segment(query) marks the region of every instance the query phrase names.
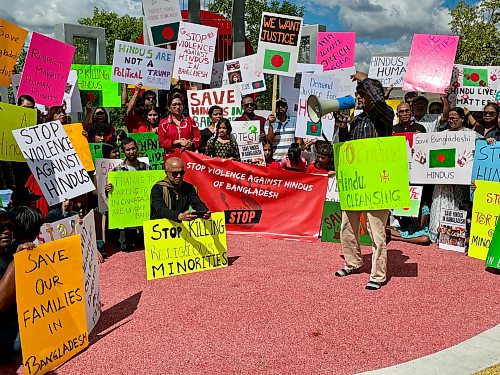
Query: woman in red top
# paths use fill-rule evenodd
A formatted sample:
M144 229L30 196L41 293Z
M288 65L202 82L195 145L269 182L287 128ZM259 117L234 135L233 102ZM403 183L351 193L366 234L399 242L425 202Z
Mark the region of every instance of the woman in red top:
M154 107L146 111L146 120L145 124L141 125L138 129L134 129L133 132L134 133L151 132L158 133L158 131L160 120L160 111L158 108Z
M306 173L313 174L328 174L329 177L335 174L333 160L333 153L332 146L328 144L323 144L318 147L316 158L316 161L308 166Z
M181 152L185 150L189 150L193 151L197 150L200 144L201 138L200 130L194 120L189 116L182 115L184 109L182 96L179 94L173 94L168 103L169 115L164 119L160 121L158 132L159 144L165 149L164 159L174 156L180 156Z

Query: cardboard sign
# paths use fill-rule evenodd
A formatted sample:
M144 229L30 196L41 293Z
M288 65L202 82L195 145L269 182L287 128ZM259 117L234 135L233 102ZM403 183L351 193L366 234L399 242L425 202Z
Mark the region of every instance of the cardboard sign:
M182 20L179 0L163 0L159 1L155 0L142 0L144 16L144 25L147 29L147 33L144 33L144 38L148 40L147 45L160 45L172 43L177 41L179 30L179 24Z
M331 242L340 243L340 236L342 220L342 213L340 205L340 202L333 202L325 201L323 211L321 231L321 242ZM363 213L360 218L359 235L361 245L371 245L372 243L367 227L367 221Z
M12 74L11 77L11 81L12 89L14 94L14 98L18 98L20 94L18 95L19 88L21 80L21 74ZM45 105L40 105L42 104L35 103L35 108L39 110L42 113L46 114L47 112Z
M492 238L490 244L486 260L486 267L491 267L495 268L500 269L500 222L498 222Z
M46 223L41 226L39 235L37 236L36 243L41 244L54 241L71 236L76 234L76 226L80 215L77 214L52 223Z
M257 55L245 56L237 59L229 60L224 63L223 84L225 86L233 84L238 84L240 91L243 96L248 94L266 91L266 86L263 71L257 67Z
M220 268L228 267L228 262L226 238L226 229L224 212L213 212L209 220L197 219L193 221L179 223L165 219L146 221L144 225L144 237L147 279L150 280Z
M210 106L217 105L223 108L223 117L228 119L231 122L242 114L241 105L241 94L237 86L234 85L217 89L197 90L192 90L188 91L188 99L189 113L201 130L207 127L211 122L208 112Z
M476 180L476 184L477 188L474 195L473 208L469 241L468 256L480 259L485 260L490 246L492 237L496 227L500 213L500 182L484 181Z
M78 72L78 85L81 96L81 102L85 105L90 101L94 107L121 107L121 90L120 85L116 82L111 81L112 71L112 65L77 65L75 64L71 67Z
M65 131L78 156L84 167L87 171L91 171L95 170L95 168L87 139L83 134L83 125L80 123L74 123L72 124L62 125Z
M451 250L461 252L465 252L466 240L466 227L467 211L445 209L441 209L441 215L440 226L438 230L439 234L439 248L447 250Z
M260 135L260 122L258 121L234 121L231 123L232 129L232 135L235 137L238 144L240 155L240 161L265 166L265 158L262 144L259 139Z
M340 202L339 192L337 183L337 179L336 175L333 175L328 177L328 186L326 194L325 201L332 202Z
M482 111L489 102L494 102L496 103L500 101L499 91L500 85L500 66L472 66L455 64L451 82L452 92L450 95L450 100L455 106L466 107L472 111Z
M217 39L217 28L190 23L185 22L181 22L176 51L173 74L174 78L191 82L197 82L206 84L210 84L211 80L211 74L215 51L215 47Z
M165 171L155 170L151 171L108 172L108 182L114 185L108 196L109 214L109 229L135 227L142 226L144 222L150 220L150 207L151 203L150 198L152 188L156 183L165 178Z
M148 159L148 163L151 170L164 170L163 166L164 162L164 150L159 146L158 135L151 132L146 133L131 133L127 136L135 140L138 148L138 152L140 157L144 157Z
M356 32L318 32L317 41L316 63L322 64L325 71L343 68L351 67L355 65L354 54L355 56L355 50Z
M33 32L28 52L27 53L19 88L18 95L28 94L34 98L36 103L48 106L58 106L62 104L65 90L75 49L75 47L40 34Z
M426 34L414 34L403 87L403 91L410 91L436 93L443 93L450 83L459 37L455 36Z
M16 64L28 33L28 31L3 19L0 19L0 86L8 87L10 84L10 77Z
M16 298L25 374L32 375L45 373L57 367L88 346L89 341L85 315L85 299L83 287L83 279L81 241L79 234L38 246L32 250L25 250L14 254L15 270Z
M412 217L419 217L420 211L420 206L422 194L423 186L409 186L410 200L410 206L405 208L398 208L393 210L393 216Z
M364 139L334 144L334 151L335 166L342 210L375 210L410 207L408 172L406 157L406 143L404 137L385 137Z
M403 56L394 56L390 55L386 56L372 56L369 69L368 77L374 79L379 80L384 87L388 87L392 85L394 87L402 87L405 75L406 75L406 69L408 62L408 55L406 54Z
M418 133L413 136L413 158L411 166L411 184L441 184L470 185L475 146L475 132L469 131L448 131L437 133Z
M37 110L13 105L5 103L0 103L0 160L5 161L11 161L24 162L25 159L12 133L13 130L28 127L37 123Z
M115 40L115 46L113 60L112 81L121 83L134 84L141 82L146 86L161 89L170 90L175 51L117 40Z
M83 166L60 121L55 121L16 130L12 132L25 158L47 201L49 206L62 202L66 199L70 199L94 190L94 184Z
M256 66L263 69L264 73L293 77L295 76L299 52L301 36L302 18L286 15L263 12L261 22L258 45L257 61Z
M336 99L339 91L338 80L325 75L306 73L302 73L302 78L299 99L299 109L297 114L296 131L295 136L303 138L317 138L324 140L332 141L334 132L335 121L333 111L322 117L320 123L315 123L310 120L307 111L307 100L310 95L315 95L321 99Z

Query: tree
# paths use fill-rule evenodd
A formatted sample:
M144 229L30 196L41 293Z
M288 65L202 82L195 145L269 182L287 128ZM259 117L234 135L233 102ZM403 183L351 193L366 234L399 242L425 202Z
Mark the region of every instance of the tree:
M456 58L456 62L460 64L486 66L500 65L500 55L498 52L500 49L500 0L484 0L474 5L469 5L462 1L457 4L455 8L451 10L452 20L450 23L452 32L460 37Z

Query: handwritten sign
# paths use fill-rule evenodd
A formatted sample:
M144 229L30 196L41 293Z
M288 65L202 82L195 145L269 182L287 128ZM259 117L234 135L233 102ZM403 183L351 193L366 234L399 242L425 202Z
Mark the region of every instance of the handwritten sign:
M47 223L43 224L40 228L40 232L36 240L38 244L41 244L54 241L71 236L76 234L76 225L80 216L74 215L52 223Z
M302 22L302 18L286 15L263 12L261 22L258 45L257 62L256 66L263 69L264 73L293 77L295 76L300 46Z
M241 116L242 112L241 107L241 94L237 86L233 85L233 86L215 89L199 90L194 90L188 91L188 99L189 113L201 130L207 127L211 122L210 118L208 115L208 110L212 105L217 105L223 108L223 117L226 118L232 122L237 117Z
M257 54L241 57L237 59L229 60L224 63L223 82L224 86L232 84L238 84L241 94L246 95L253 93L261 92L266 90L266 86L262 69L258 68L257 63Z
M476 140L476 147L474 155L474 160L472 170L472 176L471 181L479 180L500 182L500 146L497 142L489 146L485 140Z
M260 121L234 121L231 123L232 127L231 135L235 137L238 144L241 161L265 166L265 158L262 144L259 139L260 135Z
M79 234L38 246L34 249L22 251L14 255L15 269L16 298L25 374L29 375L43 374L63 363L88 346L88 332L86 326L82 263L81 240Z
M487 254L486 263L486 267L491 267L495 268L500 269L500 220L496 226L493 236L490 243L489 250Z
M371 59L368 76L374 79L379 80L384 87L394 86L395 87L402 87L408 62L408 56L391 56L372 56Z
M491 240L497 224L500 213L500 182L484 181L476 180L476 184L477 188L474 195L473 208L469 241L468 256L480 259L485 260L490 246Z
M94 107L100 106L107 107L121 107L121 92L120 85L116 82L111 81L112 71L112 65L83 65L73 64L71 68L78 72L78 85L81 96L81 100L84 105L90 101Z
M459 37L455 36L427 34L414 34L403 87L403 91L411 91L435 93L443 93L450 83Z
M224 212L214 212L209 220L198 219L193 221L179 223L165 219L146 221L144 225L144 235L147 279L150 280L172 276L197 272L213 269L227 267L228 263L226 236L226 229Z
M217 28L190 23L185 22L181 22L174 64L173 77L182 80L210 84L211 80L211 74L217 38Z
M68 137L76 152L84 167L87 171L91 171L95 170L95 168L87 139L83 135L83 125L80 123L74 123L72 124L62 125Z
M112 81L123 83L132 84L140 82L147 86L159 89L170 90L172 75L172 71L175 51L117 40L115 40L115 46L113 60Z
M151 45L161 45L176 42L178 37L179 28L179 24L182 20L179 0L164 0L160 1L154 0L143 0L144 24L148 32L143 35L148 39Z
M364 139L334 144L334 156L341 206L343 210L373 210L410 207L408 172L406 157L406 143L404 137L385 137Z
M28 31L3 19L0 19L0 86L10 86L10 77L24 45L25 40L28 34Z
M393 216L412 217L418 217L420 213L420 206L422 194L423 186L409 186L410 202L410 206L405 208L398 208L393 210Z
M140 157L145 157L149 160L149 164L150 170L163 170L164 156L164 150L159 146L158 135L154 133L150 132L145 133L131 133L127 136L135 140L138 148L138 152Z
M442 249L456 251L464 253L465 252L466 238L466 227L467 211L446 209L441 209L441 216L439 230L439 236L438 247Z
M77 82L78 78L78 73L74 70L70 70L64 94L63 99L66 103L66 113L77 112L82 112L83 110L81 102L80 93Z
M342 213L340 205L340 202L325 201L323 211L321 231L321 242L330 242L341 243L340 236L342 220ZM367 227L367 221L365 216L363 213L360 218L359 232L360 244L365 245L371 245L372 243Z
M17 106L4 103L0 103L0 160L5 161L11 161L24 162L25 159L12 133L13 130L28 127L37 123L37 110Z
M155 170L151 171L108 172L108 181L114 186L108 196L109 214L109 229L135 227L142 226L144 222L150 219L150 197L152 187L159 181L165 179L165 171Z
M38 104L49 106L57 106L62 104L63 98L70 69L73 58L75 47L37 33L33 32L29 50L28 50L19 88L18 95L28 94L32 96Z
M103 157L102 152L102 143L90 143L88 144L92 157L92 159L95 163L95 161L97 158L101 158Z
M340 202L339 192L337 183L337 179L336 175L333 175L328 177L328 186L326 194L325 201L334 202Z
M416 184L445 184L470 185L475 146L475 133L471 131L454 131L452 132L430 133L416 133L413 138L413 158L411 166L411 183Z
M356 32L318 32L317 43L316 63L323 65L325 71L354 66L355 62L354 58L355 52Z
M70 199L94 190L94 186L87 172L83 166L60 121L55 121L16 130L12 132L25 158L50 207L65 200Z

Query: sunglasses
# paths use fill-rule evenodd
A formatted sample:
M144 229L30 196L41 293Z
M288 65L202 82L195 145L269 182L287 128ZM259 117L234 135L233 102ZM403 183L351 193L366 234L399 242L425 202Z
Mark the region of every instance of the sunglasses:
M483 114L483 116L489 116L493 117L497 115L497 112L491 111L484 111Z
M252 107L256 104L254 103L247 103L242 106L246 107Z
M13 229L13 225L10 223L4 223L6 224L0 223L0 233L4 232L5 230L12 231Z
M183 176L185 175L185 171L183 170L181 171L174 171L169 173L171 173L173 177Z

